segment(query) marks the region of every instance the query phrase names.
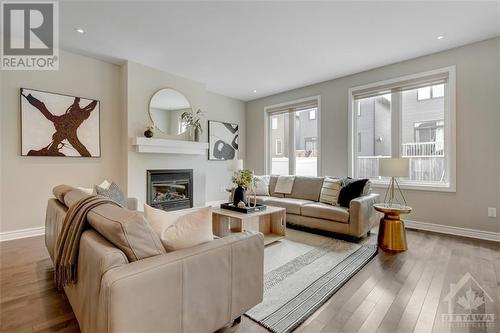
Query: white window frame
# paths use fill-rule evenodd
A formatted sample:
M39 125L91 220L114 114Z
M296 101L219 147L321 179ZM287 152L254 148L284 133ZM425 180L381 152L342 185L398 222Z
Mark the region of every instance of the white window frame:
M288 106L292 107L293 105L309 101L315 101L317 106L316 114L317 130L317 148L318 152L317 161L317 175L322 176L321 157L321 96L317 95L308 97L267 106L264 107L264 130L265 134L264 167L266 174L271 174L271 169L270 146L271 130L270 117L272 113L270 110ZM295 141L293 137L294 135L294 122L290 121L291 126L289 129L289 134L290 138L288 138L289 142L288 146L289 158L292 162L290 162L290 167L289 171L290 175L295 174ZM295 117L290 117L288 118L292 119Z
M283 147L282 140L280 139L276 139L275 146L275 155L283 155ZM280 150L278 150L278 142L280 146Z
M271 117L271 129L274 130L278 129L279 125L278 124L278 119L277 117L273 117L272 119Z
M427 77L443 74L448 76L447 90L448 98L446 99L444 116L445 126L445 153L447 157L446 164L446 169L449 173L448 183L442 184L408 181L400 183L402 189L406 189L431 191L452 192L456 192L456 65L415 74L413 74L359 86L348 88L348 172L350 177L356 177L354 169L357 147L354 147L356 140L354 139L356 122L355 101L354 97L357 92L377 89L383 87L421 80ZM401 132L401 125L392 129L391 140L399 142L400 134L398 128ZM386 187L388 184L388 180L373 179L372 183L374 187ZM399 114L395 117L400 124L401 120ZM401 154L399 148L397 154Z
M318 110L309 110L309 120L316 120L316 111ZM311 115L311 114L313 114L312 118Z

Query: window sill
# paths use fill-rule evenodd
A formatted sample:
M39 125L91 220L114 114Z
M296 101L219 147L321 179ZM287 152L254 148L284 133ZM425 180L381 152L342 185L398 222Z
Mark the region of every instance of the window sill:
M438 184L423 184L399 183L399 187L403 190L429 191L432 192L447 192L456 193L456 187L449 184L436 185ZM370 179L373 187L386 189L389 185L389 181L383 181Z

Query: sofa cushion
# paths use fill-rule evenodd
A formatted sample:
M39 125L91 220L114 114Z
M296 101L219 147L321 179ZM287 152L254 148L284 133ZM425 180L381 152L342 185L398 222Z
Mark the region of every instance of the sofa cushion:
M68 208L78 201L87 197L89 197L89 195L78 189L74 188L72 190L68 192L64 195L63 202Z
M319 201L321 190L323 183L323 177L314 177L296 176L294 182L292 190L290 194L285 195L285 197L290 198L302 199L306 200L315 201Z
M269 190L269 186L270 176L266 175L262 175L264 176L255 176L255 191L256 195L266 196L270 196Z
M108 198L120 205L121 207L126 208L127 208L127 200L123 192L115 182L112 182L108 188L102 188L101 186L97 185L95 186L95 190L97 194Z
M100 234L110 242L124 252L130 262L161 254L166 253L157 234L153 230L149 224L139 212L128 210L112 204L105 204L92 209L88 214L87 218L90 225Z
M338 196L342 185L342 180L340 179L336 179L328 177L325 177L321 191L320 197L319 201L328 204L332 205L336 205L338 200Z
M340 206L348 208L351 200L356 198L362 195L364 188L369 179L354 179L348 178L343 180L343 186L339 193L338 202Z
M309 200L290 198L279 198L271 197L265 201L265 204L271 206L281 207L286 209L286 213L300 215L301 213L301 207L306 204L311 203L311 201Z
M257 195L256 198L256 202L260 204L265 204L270 198L274 198L270 196L261 196ZM253 198L250 199L253 204Z
M278 178L278 176L276 175L271 175L269 181L269 191L270 195L274 197L278 197L283 198L284 196L284 194L279 193L275 192L276 185Z
M158 235L163 245L167 251L173 251L191 247L214 240L214 236L212 232L212 206L198 208L188 209L169 212L154 208L145 204L144 207L144 212L147 220Z
M59 186L55 186L52 191L55 197L60 203L65 204L64 198L66 195L66 194L75 189L71 186L67 185L57 185Z
M347 209L342 207L334 206L319 202L314 203L310 203L305 205L301 207L302 216L312 217L317 218L330 220L344 223L348 223L349 219L349 213Z

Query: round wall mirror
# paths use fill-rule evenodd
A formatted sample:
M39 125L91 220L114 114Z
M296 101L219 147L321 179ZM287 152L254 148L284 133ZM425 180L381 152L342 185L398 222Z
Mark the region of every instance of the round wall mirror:
M178 135L184 133L187 129L181 118L182 113L187 111L192 112L192 109L190 104L186 97L182 93L170 88L166 88L160 90L154 94L150 101L149 110L149 114L154 126L164 134L173 135Z

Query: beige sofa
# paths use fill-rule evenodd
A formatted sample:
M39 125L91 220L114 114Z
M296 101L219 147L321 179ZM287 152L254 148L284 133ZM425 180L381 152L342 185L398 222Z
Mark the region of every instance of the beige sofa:
M323 177L310 177L296 176L293 185L292 190L290 194L281 194L275 192L277 176L270 176L269 187L269 196L257 196L257 202L266 205L286 208L287 220L287 225L295 225L337 233L348 235L357 238L365 236L380 217L373 208L373 204L377 202L379 194L366 194L351 201L349 208L341 207L319 202L321 190L323 183Z
M87 216L89 227L81 236L78 261L77 282L64 288L82 332L212 332L238 319L242 314L263 300L263 236L259 233L245 232L214 240L197 246L168 253L156 249L161 242L148 231L148 225L141 214L109 204L94 208ZM79 190L73 189L65 193L55 192L56 197L48 201L46 220L46 244L50 257L54 260L56 241L69 206L86 195ZM103 236L110 226L123 231L126 237L116 244L110 241L115 235L108 234ZM123 246L129 246L125 252Z

